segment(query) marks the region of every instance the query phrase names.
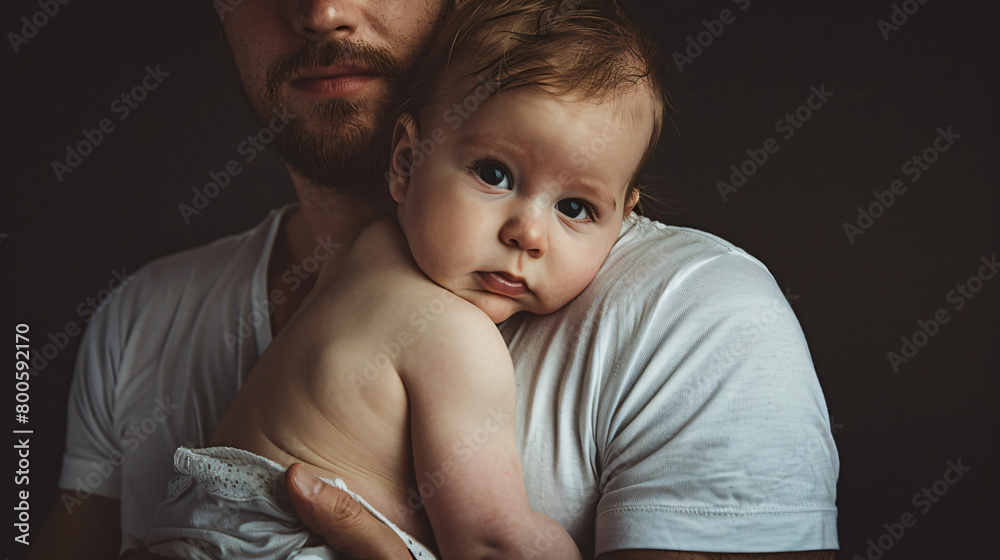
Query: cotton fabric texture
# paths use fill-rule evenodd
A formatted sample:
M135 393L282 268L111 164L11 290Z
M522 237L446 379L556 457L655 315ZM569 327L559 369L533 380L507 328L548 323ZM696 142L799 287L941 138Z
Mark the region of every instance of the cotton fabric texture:
M316 542L309 529L296 517L284 487L284 468L269 459L244 450L226 447L213 447L193 450L182 447L175 452L174 465L177 475L170 481L167 499L159 506L157 526L142 539L146 551L168 559L183 560L254 559L269 560L338 560L343 557L328 546ZM434 560L434 555L427 548L392 523L360 496L350 490L341 479L320 479L343 490L361 503L363 507L388 526L402 539L416 560Z
M517 411L515 425L531 506L565 526L587 558L618 549L663 549L726 552L793 551L837 548L835 497L839 463L824 400L801 329L781 290L762 263L718 237L697 230L666 226L632 214L623 224L620 237L594 281L564 309L543 318L518 314L499 326L511 350L517 377ZM150 530L173 473L171 458L177 446L204 447L256 360L271 341L266 276L268 259L282 214L293 211L291 206L275 212L253 230L147 264L93 319L82 342L70 396L67 443L59 486L74 492L80 489L121 500L122 534L141 536ZM300 289L289 271L275 288ZM477 443L472 439L459 444L471 454Z

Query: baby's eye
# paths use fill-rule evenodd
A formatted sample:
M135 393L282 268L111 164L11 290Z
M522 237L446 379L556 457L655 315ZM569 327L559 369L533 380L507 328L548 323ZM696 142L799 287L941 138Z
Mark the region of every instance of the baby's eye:
M511 187L508 174L504 168L496 164L488 163L477 166L476 171L480 179L489 185L503 189L510 189Z
M593 211L589 204L580 199L566 199L556 203L556 208L571 219L576 220L585 220L590 217L592 217Z

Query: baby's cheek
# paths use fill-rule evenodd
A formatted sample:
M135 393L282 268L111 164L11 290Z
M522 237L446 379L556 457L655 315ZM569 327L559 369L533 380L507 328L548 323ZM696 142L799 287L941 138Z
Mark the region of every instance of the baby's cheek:
M580 269L578 272L577 281L584 287L590 283L597 274L603 262L604 258L598 259L590 256L584 264L583 262Z
M565 305L583 291L591 281L596 274L598 267L588 266L581 268L577 268L570 273L562 277L556 284L559 290L558 297L558 307Z

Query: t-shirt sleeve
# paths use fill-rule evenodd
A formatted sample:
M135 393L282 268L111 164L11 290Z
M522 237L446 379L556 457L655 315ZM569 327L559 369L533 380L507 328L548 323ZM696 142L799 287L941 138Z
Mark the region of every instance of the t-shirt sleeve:
M607 434L598 445L602 496L597 509L595 554L622 549L652 549L715 552L772 552L837 548L835 496L839 462L830 428L828 413L801 328L778 286L764 266L742 252L731 251L704 260L650 288L647 306L629 305L640 312L622 311L630 340L625 355L630 357L609 380L604 395L616 403L599 422Z
M88 492L116 499L120 499L121 485L120 465L122 458L119 438L115 436L114 409L121 350L121 341L119 319L120 293L95 313L85 333L77 356L68 402L66 447L58 487L76 492L77 497L86 496Z

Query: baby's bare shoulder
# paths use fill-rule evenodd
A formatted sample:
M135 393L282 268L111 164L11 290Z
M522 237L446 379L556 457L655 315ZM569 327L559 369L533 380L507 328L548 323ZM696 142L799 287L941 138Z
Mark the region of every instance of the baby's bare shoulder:
M379 219L369 224L360 232L351 245L347 256L350 269L363 271L376 270L383 272L390 270L405 269L418 270L410 254L407 242L403 234L395 223L385 219Z
M365 314L372 320L385 325L401 325L419 335L421 340L429 341L429 335L443 337L455 331L464 329L480 335L496 333L496 327L481 310L427 278L413 260L404 237L395 223L383 219L369 225L358 235L345 256L346 262L337 280L329 286L330 291L337 293L340 300L348 300L351 313Z
M336 295L337 299L354 301L366 307L399 304L401 299L413 297L412 292L423 293L437 286L422 274L411 256L405 239L395 224L386 220L379 220L366 226L350 244L336 262L331 262L321 275L317 287L323 292Z
M437 293L431 298L419 301L419 309L408 317L407 324L414 332L413 342L401 356L399 373L408 384L419 378L430 383L449 383L470 375L513 376L513 367L505 342L496 326L485 313L467 301L439 287Z

